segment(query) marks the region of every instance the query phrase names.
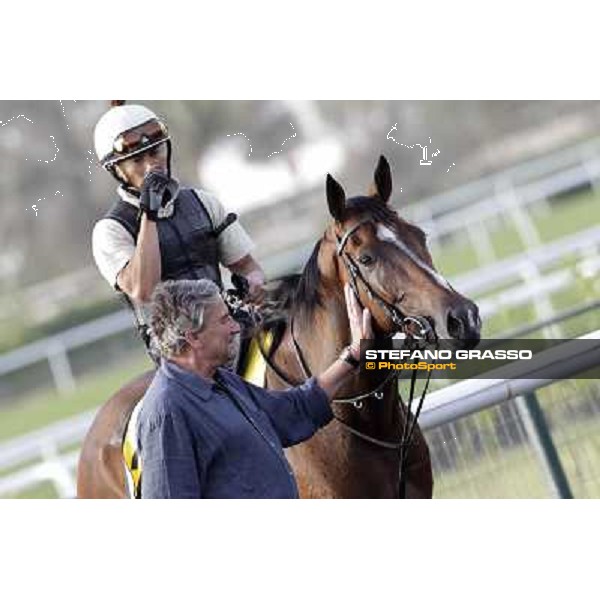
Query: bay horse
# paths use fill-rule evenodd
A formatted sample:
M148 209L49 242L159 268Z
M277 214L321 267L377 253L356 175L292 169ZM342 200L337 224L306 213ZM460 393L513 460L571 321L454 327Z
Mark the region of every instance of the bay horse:
M391 171L387 160L382 155L375 170L374 181L366 195L347 199L343 187L328 174L326 182L327 202L332 221L315 247L301 275L284 278L268 296L263 327L272 333L272 344L266 352L266 388L282 389L323 371L351 341L343 287L349 282L363 306L370 310L375 338L386 338L404 329L409 320L426 322L437 338L446 340L456 347L471 348L479 341L481 323L476 305L453 289L434 268L423 231L399 216L390 206L392 187ZM285 451L297 479L300 496L304 498L399 498L400 435L407 418L407 409L399 400L398 382L384 371L367 375L362 370L349 378L333 405L335 419L306 442ZM99 411L84 441L79 461L77 486L79 498L128 498L121 446L128 419L152 379L154 371L142 375L119 390ZM429 449L417 424L406 455L404 498L432 498L433 482Z

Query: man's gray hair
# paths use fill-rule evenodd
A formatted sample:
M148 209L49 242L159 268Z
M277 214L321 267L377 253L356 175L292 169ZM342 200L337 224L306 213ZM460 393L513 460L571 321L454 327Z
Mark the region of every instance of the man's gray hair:
M167 281L159 283L152 294L150 312L150 324L151 334L158 346L162 355L168 358L180 353L186 348L185 332L199 330L203 327L206 307L217 302L220 297L220 290L215 283L207 279L199 280L185 280Z

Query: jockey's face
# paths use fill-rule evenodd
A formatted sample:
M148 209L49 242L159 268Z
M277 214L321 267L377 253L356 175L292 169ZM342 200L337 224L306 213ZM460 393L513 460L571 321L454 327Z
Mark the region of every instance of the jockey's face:
M146 151L117 163L116 168L119 175L132 187L138 190L141 189L145 176L152 171L157 171L167 175L169 166L167 165L168 155L167 143L165 142Z

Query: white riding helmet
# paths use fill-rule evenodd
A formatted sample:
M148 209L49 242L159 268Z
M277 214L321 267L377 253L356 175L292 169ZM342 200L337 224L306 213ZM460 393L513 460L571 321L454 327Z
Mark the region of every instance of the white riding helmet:
M166 126L154 112L141 105L122 105L113 107L102 116L95 127L94 136L94 145L97 156L102 166L109 171L117 163L170 140Z

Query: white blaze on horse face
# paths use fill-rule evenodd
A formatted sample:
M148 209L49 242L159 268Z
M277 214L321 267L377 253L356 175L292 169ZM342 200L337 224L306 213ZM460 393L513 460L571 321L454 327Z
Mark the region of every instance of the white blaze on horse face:
M449 291L453 291L446 279L419 258L402 240L398 238L396 234L387 227L381 224L377 224L377 236L380 240L392 243L402 250L418 267L430 275L438 285Z

